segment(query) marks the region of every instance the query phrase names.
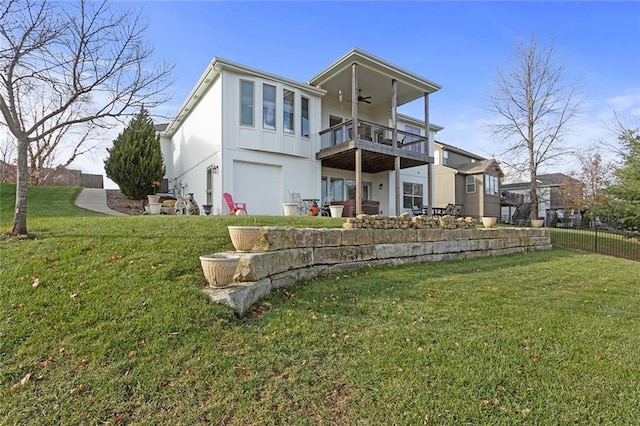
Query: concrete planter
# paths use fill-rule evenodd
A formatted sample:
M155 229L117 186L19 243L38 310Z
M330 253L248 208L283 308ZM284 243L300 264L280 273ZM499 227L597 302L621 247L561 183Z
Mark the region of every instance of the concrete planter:
M225 256L224 254L200 255L201 266L206 279L210 287L216 288L227 287L232 283L232 279L237 267L239 260L239 256Z
M483 216L482 218L482 222L485 228L491 228L494 226L495 226L497 219L496 217L489 217Z
M160 196L158 195L147 195L149 204L154 203L159 203L160 201Z
M229 233L234 246L237 251L244 252L251 251L257 240L260 234L262 227L238 226L228 226Z
M532 227L537 228L539 228L543 227L544 223L544 220L542 219L532 219L531 222Z
M153 215L157 215L160 214L162 206L162 203L157 203L153 202L155 203L149 203L149 213Z
M296 213L298 205L297 203L282 203L283 208L285 217L286 216L294 216Z
M330 205L329 207L331 215L331 217L342 217L344 206L340 205Z

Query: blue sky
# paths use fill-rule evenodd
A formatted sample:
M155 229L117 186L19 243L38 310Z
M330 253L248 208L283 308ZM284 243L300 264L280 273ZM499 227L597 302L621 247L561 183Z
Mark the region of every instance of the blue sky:
M446 128L436 136L438 140L487 156L500 152L484 124L492 118L483 108L493 90L498 67L508 70L515 43L533 34L545 45L553 38L558 56L565 64L569 75L581 78L587 100L584 113L572 126L571 143L584 146L613 136L604 126L611 124L613 109L632 122L640 122L640 2L550 2L484 2L438 1L404 2L247 2L121 1L120 5L142 9L149 22L148 37L157 58L176 64L173 100L156 111L170 115L174 115L213 57L220 57L304 83L355 46L441 84L444 88L430 97L431 121Z

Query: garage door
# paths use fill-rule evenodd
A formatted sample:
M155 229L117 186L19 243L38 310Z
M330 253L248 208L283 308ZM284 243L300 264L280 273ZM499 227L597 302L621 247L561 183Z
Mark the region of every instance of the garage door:
M250 214L263 215L282 215L281 198L281 194L282 170L281 166L236 161L234 164L234 177L233 194L234 200L247 203L247 209Z

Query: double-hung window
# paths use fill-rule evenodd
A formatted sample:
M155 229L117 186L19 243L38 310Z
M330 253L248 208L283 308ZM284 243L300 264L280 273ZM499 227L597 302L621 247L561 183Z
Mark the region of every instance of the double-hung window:
M475 193L476 191L476 183L475 176L471 175L467 175L469 176L466 176L466 193Z
M263 129L276 130L276 87L268 84L263 84Z
M254 126L254 83L250 81L240 80L240 99L241 103L240 110L240 124L246 126Z
M410 209L415 206L416 207L422 208L423 204L423 185L418 183L404 182L403 185L403 208Z
M309 118L309 99L301 96L301 137L310 137Z
M285 89L283 92L283 131L286 133L294 133L294 92Z

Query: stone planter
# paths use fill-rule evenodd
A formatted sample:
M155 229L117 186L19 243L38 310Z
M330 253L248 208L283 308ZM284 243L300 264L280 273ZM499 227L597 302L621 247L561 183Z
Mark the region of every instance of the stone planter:
M543 227L544 223L544 220L542 219L532 219L531 222L532 227L537 228L539 228Z
M232 279L237 267L239 260L239 256L225 256L224 254L200 255L201 266L205 277L210 287L216 288L227 287L232 283Z
M160 196L158 195L147 195L149 204L154 203L159 203L160 201Z
M342 217L344 206L340 205L330 205L329 207L331 215L331 217Z
M482 222L485 228L491 228L494 226L495 226L497 219L496 217L488 217L484 216L480 219L482 219Z
M260 234L262 227L238 226L228 226L229 233L233 244L236 250L242 252L251 251L257 240Z
M283 208L285 217L286 216L294 216L296 213L298 205L297 203L282 203Z
M160 214L162 205L162 203L157 203L153 202L155 203L149 203L149 213L153 215L157 215Z
M203 210L204 215L210 215L212 211L212 205L210 204L204 204L203 206L202 204Z

